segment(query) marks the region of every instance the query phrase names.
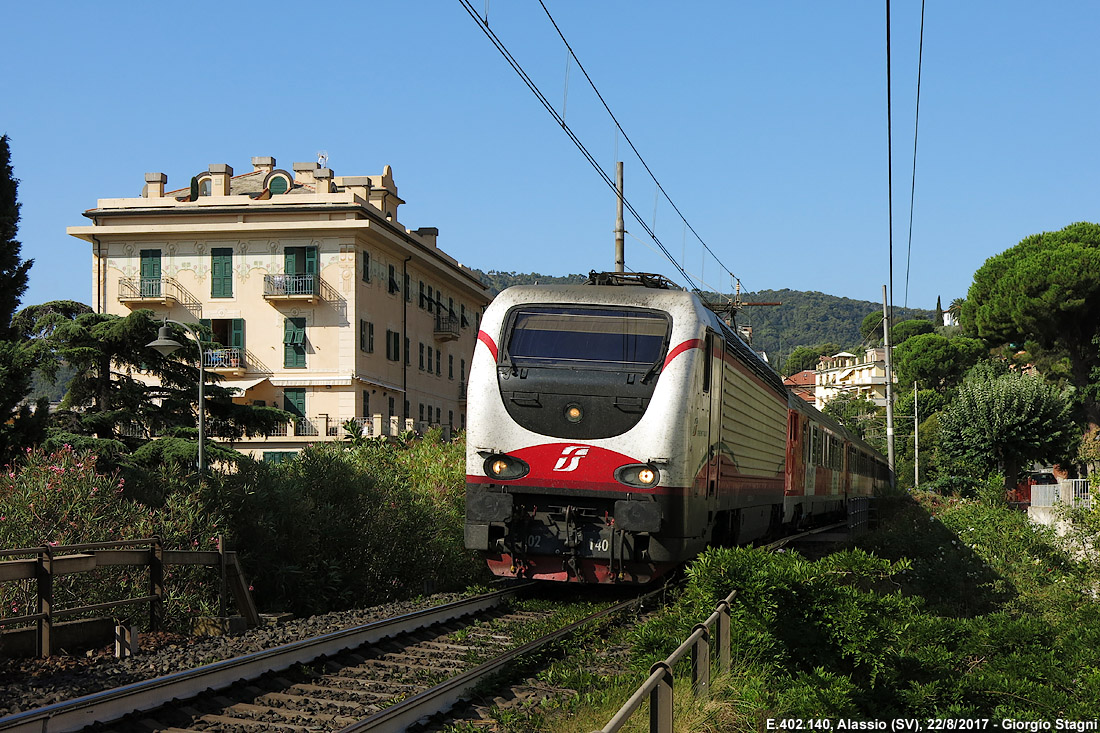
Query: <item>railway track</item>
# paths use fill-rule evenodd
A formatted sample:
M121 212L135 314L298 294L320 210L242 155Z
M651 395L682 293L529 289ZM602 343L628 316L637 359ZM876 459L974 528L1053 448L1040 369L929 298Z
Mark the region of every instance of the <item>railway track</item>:
M593 613L581 620L526 641L534 625L548 625L551 611L510 611L504 605L525 589L526 585L330 634L0 719L0 731L51 733L78 730L127 733L210 731L252 733L263 731L395 731L450 709L486 679L501 673L510 663L596 619L641 603L637 597Z

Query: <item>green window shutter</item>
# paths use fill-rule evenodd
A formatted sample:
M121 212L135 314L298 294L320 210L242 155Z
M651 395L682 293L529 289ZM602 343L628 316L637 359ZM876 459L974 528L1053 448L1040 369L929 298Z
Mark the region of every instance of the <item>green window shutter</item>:
M199 325L209 332L212 327L212 323L211 319L203 318L199 319Z
M289 274L297 274L297 266L298 254L301 250L301 248L290 247L285 250L284 272L289 275Z
M157 249L140 250L140 296L145 297L161 297L161 250Z
M367 335L367 353L374 353L374 325L372 322L368 322Z
M306 364L304 342L305 344L305 318L287 318L284 324L284 368L304 368Z
M367 341L367 322L361 319L359 323L359 349L362 351L366 351Z
M227 345L234 348L244 349L244 319L237 318L231 320L230 327L230 343Z
M370 275L370 255L369 251L363 251L362 256L362 280L365 282L369 282L371 278Z
M233 277L232 248L213 248L211 252L211 297L216 298L233 297Z
M316 247L307 247L303 249L305 258L304 263L305 269L303 274L314 275L318 273L318 252Z
M298 417L305 417L305 388L284 388L284 402L283 409Z

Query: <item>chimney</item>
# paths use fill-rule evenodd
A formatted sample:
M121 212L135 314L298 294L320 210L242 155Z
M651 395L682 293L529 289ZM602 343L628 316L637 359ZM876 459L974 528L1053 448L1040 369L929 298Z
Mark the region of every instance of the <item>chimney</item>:
M315 173L319 168L318 162L295 162L293 166L295 177L294 182L300 184L312 184L315 180Z
M276 161L274 157L266 156L260 156L256 157L252 157L251 162L253 166L253 172L261 172L266 175L271 173L275 167Z
M315 189L316 193L329 193L332 191L333 171L329 168L320 168L314 172L315 184Z
M149 198L159 198L163 197L167 178L166 174L159 172L151 172L145 174L145 188L143 195Z
M230 179L233 174L233 170L231 166L224 164L211 164L208 168L212 178L211 193L212 196L230 196Z
M370 192L373 184L370 176L343 176L334 179L335 184L344 188L344 190L352 192L356 196L368 202L370 198Z
M434 227L422 227L412 232L425 241L426 244L433 247L437 247L437 240L439 232L438 228Z

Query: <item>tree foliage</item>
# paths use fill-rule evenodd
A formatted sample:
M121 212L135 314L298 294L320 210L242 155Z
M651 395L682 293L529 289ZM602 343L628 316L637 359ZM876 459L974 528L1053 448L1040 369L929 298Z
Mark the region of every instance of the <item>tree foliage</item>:
M997 375L999 366L978 365L960 385L953 401L941 414L941 447L948 457L960 460L980 471L987 473L999 468L1003 470L1006 486L1014 485L1020 467L1033 461L1057 463L1073 457L1079 438L1079 431L1072 418L1071 400L1040 376L1013 371Z
M91 312L87 306L69 301L57 301L26 309L15 318L23 332L33 336L32 342L43 372L50 377L64 364L76 371L58 411L52 418L45 446L53 450L65 444L94 450L106 468L121 465L155 467L166 461L192 464L197 457L197 349L186 348L165 357L146 345L156 338L160 323L149 310L139 310L125 317ZM205 412L208 436L228 438L267 434L290 417L281 410L233 403L231 390L217 384L222 376L204 371L206 398ZM236 460L241 456L210 441L205 445L213 460ZM191 343L181 328L174 338L182 343ZM161 438L146 445L154 437Z
M867 440L872 437L873 420L879 415L879 408L871 401L849 393L841 393L825 404L823 411L826 415L832 417L861 438Z
M933 333L935 330L935 326L931 321L924 319L911 319L895 323L891 329L891 343L892 347L896 347L902 344L912 337L917 335Z
M1080 391L1089 387L1092 370L1100 366L1100 355L1092 342L1100 333L1100 224L1080 222L1058 231L1032 235L1006 251L987 260L975 275L962 311L963 325L974 328L979 336L994 345L1032 340L1044 348L1064 350L1070 361L1073 383ZM1086 409L1091 424L1100 424L1100 406L1094 397L1084 392Z
M790 376L804 370L812 370L816 368L821 356L835 354L841 349L836 343L824 343L813 346L804 346L796 347L790 354L784 363L782 368L785 375Z
M894 350L894 366L899 384L910 388L915 381L922 387L943 391L954 388L971 367L986 353L985 345L978 340L962 337L949 338L933 333L924 333L910 337Z

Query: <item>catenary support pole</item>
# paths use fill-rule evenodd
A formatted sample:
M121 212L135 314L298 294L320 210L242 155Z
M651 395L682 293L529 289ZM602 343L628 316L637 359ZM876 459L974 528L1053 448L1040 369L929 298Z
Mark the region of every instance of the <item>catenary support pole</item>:
M621 273L625 271L625 225L623 212L624 204L624 183L623 162L619 160L616 164L617 204L617 212L615 234L615 271Z

